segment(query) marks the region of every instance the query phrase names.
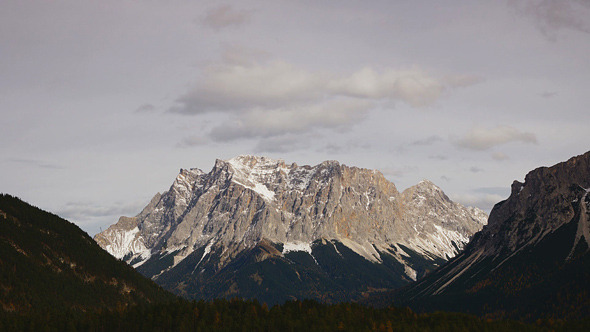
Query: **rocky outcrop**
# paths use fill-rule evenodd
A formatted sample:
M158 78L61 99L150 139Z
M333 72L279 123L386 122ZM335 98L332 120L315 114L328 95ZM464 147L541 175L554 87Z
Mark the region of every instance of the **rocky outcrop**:
M315 166L300 166L262 157L240 156L229 160L217 160L209 174L197 169L181 170L168 192L156 195L145 209L135 218L124 218L96 237L97 242L108 251L138 268L150 260L149 267L143 267L145 274L157 280L188 257L199 256L196 265L213 260L212 270L220 271L245 250L251 250L263 242L281 245L283 254L299 251L311 253L318 240L340 243L371 263L383 264L384 255L390 256L405 267L406 278L413 279L425 272L426 268L413 266L408 259L414 252L432 264L456 255L467 242L470 236L485 224L487 216L481 210L463 207L450 201L438 187L426 180L402 193L378 171L345 166L335 161L327 161ZM168 263L155 268L153 262L167 257Z
M410 305L419 310L435 310L439 309L465 311L474 313L525 318L544 316L555 318L578 318L587 316L590 303L588 281L590 277L590 235L588 224L590 205L590 152L550 167L541 167L526 174L524 183L514 181L510 197L494 206L487 225L475 235L462 253L427 277L396 294L399 304Z
M496 205L490 214L489 225L480 233L482 234L473 245L484 249L486 255L496 255L500 252L508 250L514 252L522 248L539 242L546 236L571 221L574 216L583 205L571 204L581 202L584 195L590 187L590 154L587 153L551 167L541 167L530 172L526 175L524 184L514 180L511 189L511 195L507 200Z

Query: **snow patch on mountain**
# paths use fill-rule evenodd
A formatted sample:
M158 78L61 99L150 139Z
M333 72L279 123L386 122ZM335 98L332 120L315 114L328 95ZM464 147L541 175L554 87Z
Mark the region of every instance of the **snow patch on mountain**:
M363 244L358 243L347 238L340 238L339 241L352 250L366 259L375 263L381 263L382 261L380 254L375 249L371 243L367 242Z
M411 280L416 281L417 279L417 271L413 269L407 265L404 265L404 271L405 273Z
M453 257L460 251L454 246L457 246L460 250L469 241L468 237L459 232L447 229L444 228L438 225L433 225L436 231L428 234L423 233L408 241L408 246L413 249L425 255L432 255L448 259Z
M295 242L287 242L283 243L283 247L282 254L287 254L285 253L292 252L301 251L309 253L311 256L312 252L311 244L309 243L301 242L297 241Z
M211 249L214 243L214 241L210 241L205 248L203 254L200 259L198 263L195 266L195 267L192 272L193 273L195 272L197 268L205 258L211 251Z
M140 235L138 237L139 229L140 228L136 227L130 230L111 230L110 237L112 239L111 243L104 248L105 250L118 259L122 259L126 256L130 254L135 258L140 257L143 261L134 265L140 266L142 262L145 262L150 256L150 250L146 248Z
M225 161L233 168L234 172L232 177L232 181L256 192L264 199L271 202L274 199L275 193L269 189L265 184L268 180L272 178L274 174L279 168L285 169L284 164L280 167L280 161L278 161L263 157L239 156Z

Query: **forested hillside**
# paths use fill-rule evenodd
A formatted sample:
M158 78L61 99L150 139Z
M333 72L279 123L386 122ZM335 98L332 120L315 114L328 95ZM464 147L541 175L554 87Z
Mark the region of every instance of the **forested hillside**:
M22 314L30 312L36 313L57 310L75 310L82 311L107 309L139 304L168 301L175 298L151 281L143 277L124 262L115 259L95 243L92 238L75 225L55 215L39 209L9 195L4 194L0 196L0 310Z
M310 300L302 301L291 301L279 306L268 307L255 301L234 300L223 300L191 302L183 300L173 303L134 307L126 310L110 311L100 313L92 312L84 314L78 313L71 315L64 313L49 318L43 315L34 315L30 317L0 317L0 330L17 331L37 331L43 329L47 331L201 331L365 331L559 331L581 330L582 325L578 323L540 322L534 325L513 321L488 321L471 315L443 312L427 314L417 314L409 309L393 308L376 309L352 303L346 303L327 305Z

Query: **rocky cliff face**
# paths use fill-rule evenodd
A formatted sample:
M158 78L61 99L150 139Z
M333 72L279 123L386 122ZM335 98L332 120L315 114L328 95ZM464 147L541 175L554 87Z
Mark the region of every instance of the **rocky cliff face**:
M484 212L477 208L463 206L450 200L442 190L429 181L425 180L416 185L407 189L400 195L403 206L404 215L403 219L405 224L411 225L416 233L405 238L410 239L408 244L412 249L425 255L447 258L454 257L468 242L470 237L482 228L486 224L487 216Z
M208 262L212 271L221 271L246 251L263 248L267 257L286 257L288 253L301 252L309 255L318 262L313 253L315 247L330 244L338 252L336 243L373 264L382 264L391 258L402 266L404 280L414 279L434 265L455 255L467 242L470 236L486 223L487 216L481 210L463 207L450 201L442 191L429 181L424 181L400 194L393 183L387 181L380 172L342 165L334 161L327 161L315 166L286 165L284 161L252 156L240 156L226 161L218 160L209 174L197 169L181 170L169 191L156 195L144 210L134 218L121 217L118 223L96 236L95 240L104 248L118 258L122 258L157 281L193 260L193 272ZM411 257L419 257L429 264L411 264Z
M581 216L579 220L582 234L587 229L585 215L582 210L585 206L586 195L590 188L590 154L587 153L551 167L541 167L527 174L524 183L514 181L511 188L511 195L507 200L496 205L491 213L488 225L474 244L484 250L486 255L496 255L503 251L515 252L526 246L538 243L545 237L572 220L577 213Z
M402 303L425 309L439 309L468 311L476 313L491 313L516 317L536 317L540 314L556 318L579 317L589 314L588 281L590 277L589 232L590 188L590 152L551 167L542 167L527 173L524 183L516 181L512 184L512 192L508 199L497 204L491 212L488 225L475 235L465 251L426 278L397 294Z

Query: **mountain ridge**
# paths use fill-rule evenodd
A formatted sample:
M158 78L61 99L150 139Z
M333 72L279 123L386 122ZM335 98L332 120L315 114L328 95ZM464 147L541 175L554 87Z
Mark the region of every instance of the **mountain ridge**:
M588 230L588 222L590 178L590 151L550 167L540 167L526 174L524 183L514 180L510 197L494 206L487 225L475 235L462 253L420 281L394 293L395 303L402 305L408 305L419 310L455 310L498 317L527 318L541 317L558 318L587 318L590 303L588 282L590 275L590 238Z
M119 222L94 238L101 246L131 264L156 281L189 257L198 256L190 259L194 269L184 277L192 278L197 266L206 265L210 259L216 262L208 268L220 271L229 264L244 250L253 250L263 240L280 248L281 257L294 252L306 253L317 262L313 252L316 246L341 244L370 263L383 264L385 255L393 257L395 264L401 264L403 276L398 277L400 282L420 277L424 272L456 254L463 246L471 235L485 224L486 215L480 210L472 208L468 209L452 201L430 181L424 181L401 192L378 171L346 166L336 161L326 161L314 166L292 164L288 165L282 160L251 156L239 156L225 161L217 159L211 171L206 173L198 169L181 169L173 184L167 192L155 196L141 213L132 218L122 217ZM312 269L312 273L329 273ZM338 255L340 250L334 250L331 254ZM391 266L394 271L400 268Z

